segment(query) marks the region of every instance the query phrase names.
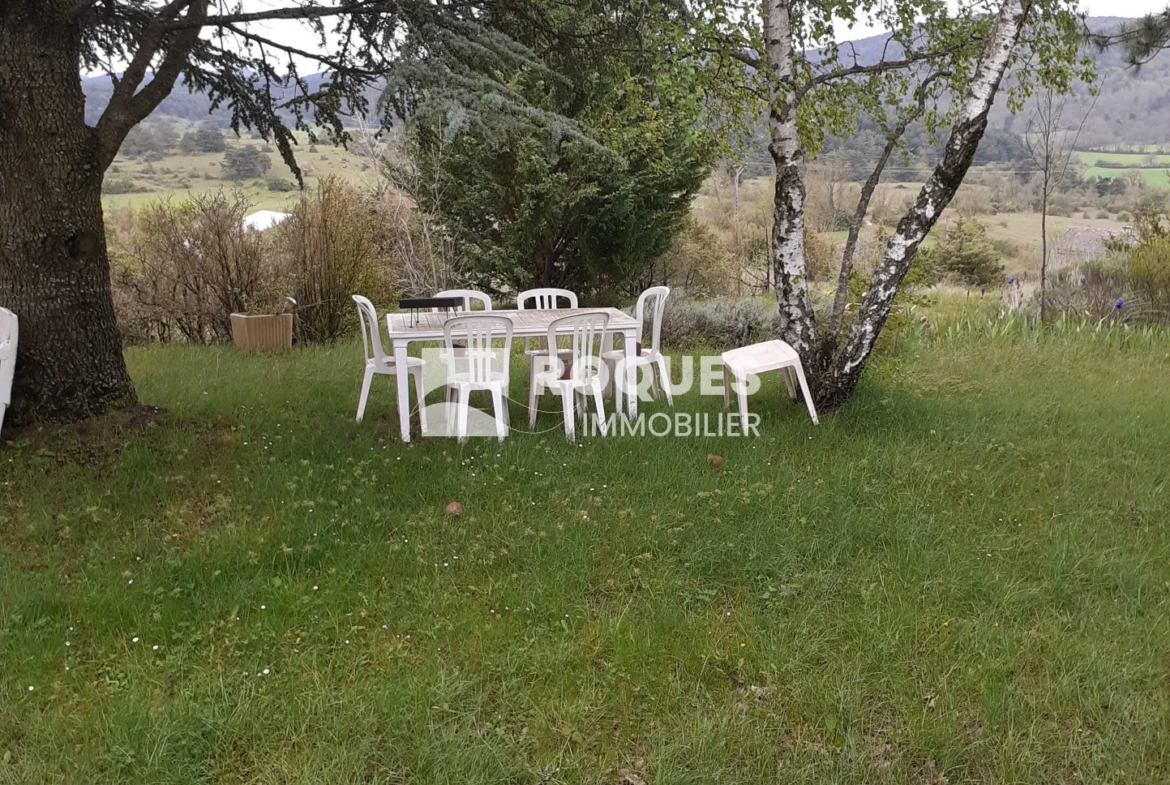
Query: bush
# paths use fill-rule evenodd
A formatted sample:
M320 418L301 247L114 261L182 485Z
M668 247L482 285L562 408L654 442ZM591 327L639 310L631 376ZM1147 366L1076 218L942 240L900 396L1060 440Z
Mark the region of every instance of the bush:
M230 313L271 308L282 289L278 272L267 262L260 234L245 231L241 222L250 209L245 196L218 194L196 196L184 203L159 202L141 209L131 231L112 232L111 264L120 326L130 341L156 340L166 342L177 339L192 343L211 343L231 340Z
M371 199L356 188L334 176L319 184L316 194L303 196L292 215L275 229L277 248L294 284L294 297L298 301L297 330L301 339L313 342L332 342L350 332L358 324L351 296L357 292L376 302L384 302L393 296L387 248L387 233Z
M1130 251L1129 281L1135 295L1140 299L1144 311L1148 311L1149 316L1160 321L1167 321L1170 317L1170 236L1163 235L1144 239Z
M835 250L831 242L822 234L810 230L806 227L804 235L804 244L807 274L810 281L827 281L832 275L839 255Z
M199 152L210 153L223 152L226 146L222 132L213 126L203 126L194 131L185 133L179 141L180 150L185 153L192 153Z
M289 192L294 191L298 188L295 183L280 177L269 177L266 181L265 186L269 191L278 192Z
M725 350L775 338L777 312L775 301L767 297L740 299L717 299L701 301L671 301L664 312L661 337L665 346L679 349L714 348Z
M234 180L242 180L259 177L266 173L271 166L271 160L269 156L261 152L257 147L250 145L244 145L228 150L224 153L222 170L225 177Z
M644 288L655 285L670 286L680 296L701 296L708 297L729 294L736 288L738 271L733 259L719 239L709 227L688 216L666 252L649 267L647 276L641 282Z
M958 219L936 246L925 253L924 263L937 265L939 270L955 278L966 286L984 286L1001 283L1003 279L1004 268L1000 261L1001 255L987 238L985 227L977 221Z
M113 195L136 193L147 192L149 189L140 185L128 177L117 177L104 180L102 188L103 193Z

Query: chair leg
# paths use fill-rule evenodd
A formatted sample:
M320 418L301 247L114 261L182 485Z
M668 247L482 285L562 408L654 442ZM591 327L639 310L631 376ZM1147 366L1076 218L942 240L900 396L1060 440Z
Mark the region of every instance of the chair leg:
M724 384L723 388L724 408L725 412L730 409L731 376L730 371L725 361L723 364L723 376Z
M662 388L669 406L673 407L673 396L671 390L671 383L669 374L664 355L658 354L656 359L656 363L661 379Z
M365 370L356 418L356 422L362 422L374 373L374 366L367 365Z
M564 427L566 436L572 441L575 441L574 391L566 387L563 390L562 398Z
M502 389L503 402L502 403L502 414L506 426L510 431L510 386L504 386Z
M426 416L426 406L423 374L423 370L420 366L412 371L415 380L416 394L418 402L421 434L424 436L428 436L428 426Z
M469 411L470 387L461 385L458 390L459 395L457 417L457 440L461 443L466 439L467 435L468 417Z
M748 406L747 384L746 375L736 374L736 379L739 386L738 394L740 415L740 425L741 433L747 422Z
M493 406L497 437L500 442L504 441L506 432L505 428L506 412L506 406L501 387L492 387L491 392L493 400Z
M534 429L536 425L537 413L536 373L534 360L530 365L529 388L529 425L530 429Z
M789 397L794 401L796 398L796 390L793 379L792 369L789 367L782 368L782 373Z
M819 424L819 422L811 395L803 370L802 366L799 364L793 367L796 373L800 388L804 397L809 414L814 425Z
M652 395L654 400L659 400L659 386L657 377L654 369L651 365L645 365L645 371L649 377Z
M615 406L615 412L620 416L624 410L623 399L623 387L625 383L624 373L621 379L618 378L618 367L622 364L619 362L614 364L614 369L611 375L611 384L613 385Z
M593 385L593 395L597 411L598 422L598 426L603 436L607 436L607 428L605 418L602 390L600 384Z

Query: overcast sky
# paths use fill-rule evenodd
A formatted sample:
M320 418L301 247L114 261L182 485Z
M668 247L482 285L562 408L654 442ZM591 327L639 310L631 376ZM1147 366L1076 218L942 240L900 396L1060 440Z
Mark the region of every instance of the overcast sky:
M1081 0L1081 8L1088 11L1090 16L1105 16L1136 17L1163 10L1170 4L1170 0ZM300 23L288 21L259 24L257 32L261 29L270 37L287 42L300 49L307 51L318 51L318 45L313 35ZM256 11L288 5L288 0L244 0L244 6L246 11ZM851 39L863 38L882 32L882 30L859 25L842 38ZM316 63L298 62L299 67L307 74L323 69Z
M1170 0L1081 0L1081 8L1088 11L1090 16L1136 17L1163 10L1170 4ZM281 38L288 41L297 41L305 50L315 50L315 41L296 23L274 23L268 28L274 31L279 29ZM850 39L862 38L881 33L881 29L858 26L846 37ZM245 4L251 10L278 6L282 4L279 0L245 0Z

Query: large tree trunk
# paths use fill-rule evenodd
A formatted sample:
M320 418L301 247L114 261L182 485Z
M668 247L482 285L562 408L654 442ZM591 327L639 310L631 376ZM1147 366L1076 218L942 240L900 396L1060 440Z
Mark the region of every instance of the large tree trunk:
M1019 39L1030 4L1017 0L1004 0L987 38L973 78L964 93L958 119L953 127L942 159L920 192L915 202L901 220L885 249L844 344L838 354L829 377L817 392L817 406L831 408L838 406L850 397L889 314L894 298L918 248L953 197L965 176L987 125L987 117L1012 53Z
M808 367L816 346L815 316L809 292L804 247L804 212L805 190L802 171L803 149L796 123L792 20L789 0L766 0L764 27L767 65L771 75L771 103L769 115L770 151L776 169L773 211L772 262L775 289L781 320L781 337L800 354ZM809 374L810 383L816 385L816 372Z
M102 172L97 133L84 123L85 100L79 83L79 37L60 24L58 15L73 4L64 0L39 3L14 1L0 4L0 305L16 312L21 325L10 417L14 425L34 419L73 420L105 412L109 407L133 404L136 396L124 362L120 335L115 324L101 202Z

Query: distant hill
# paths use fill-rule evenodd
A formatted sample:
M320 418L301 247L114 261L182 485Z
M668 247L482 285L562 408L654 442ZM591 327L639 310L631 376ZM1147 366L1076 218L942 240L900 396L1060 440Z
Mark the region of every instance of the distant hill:
M195 123L207 123L224 128L229 127L231 115L230 108L223 104L213 110L209 97L201 92L191 92L182 80L148 119L156 121L164 119L180 120ZM113 90L112 82L107 75L83 78L82 86L86 99L86 122L92 125L97 122L109 101ZM304 78L311 90L319 89L325 74L313 74ZM273 93L279 103L293 97L293 88L276 88ZM377 90L368 91L367 97L372 109L381 93ZM285 119L291 120L291 114L286 114Z
M1137 72L1124 69L1120 51L1111 50L1094 55L1103 81L1103 87L1079 137L1081 147L1105 147L1170 146L1170 52L1157 58ZM191 122L208 122L225 128L229 124L230 110L223 105L212 111L210 101L202 93L191 93L181 83L151 116L155 120L169 118ZM87 122L95 123L110 98L112 86L108 76L83 79L82 84L87 100L86 109ZM1001 99L992 111L991 129L1017 135L1023 132L1028 123L1028 111L1012 116ZM872 62L880 57L888 35L877 35L852 42L861 62ZM1079 121L1093 101L1086 86L1077 85L1075 96L1070 99L1064 116ZM1090 27L1096 30L1108 30L1127 20L1121 17L1097 17L1088 19ZM324 77L320 73L306 78L315 89ZM369 96L372 102L378 98L376 89ZM898 52L890 50L886 55L896 57Z

